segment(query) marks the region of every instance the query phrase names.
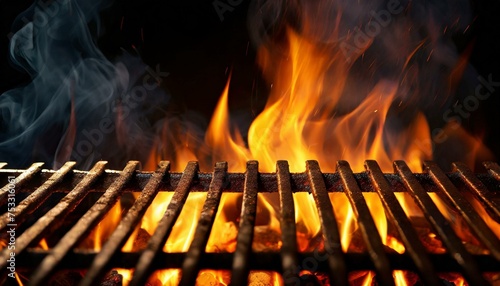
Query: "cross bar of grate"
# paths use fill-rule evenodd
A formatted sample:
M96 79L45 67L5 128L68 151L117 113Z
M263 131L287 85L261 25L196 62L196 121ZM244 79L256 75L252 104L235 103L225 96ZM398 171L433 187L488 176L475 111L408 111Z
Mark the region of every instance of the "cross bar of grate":
M342 179L345 192L348 197L354 212L357 217L358 225L362 233L363 238L368 249L368 252L373 262L376 274L376 278L379 283L383 285L395 285L389 261L386 254L385 249L369 209L361 191L354 177L351 169L349 165L346 161L337 161L337 170Z
M183 206L188 196L190 187L198 171L198 162L189 162L185 169L166 210L163 216L158 224L154 233L150 239L146 248L142 253L137 263L132 280L130 283L131 286L138 285L145 285L150 274L154 271L153 266L167 239L170 234L175 223L181 212Z
M249 161L247 164L247 169L245 175L244 191L243 198L238 235L237 236L237 242L232 265L231 281L230 285L235 286L240 286L247 285L250 268L250 256L252 249L252 244L254 233L254 229L256 217L257 205L258 183L258 161Z
M60 264L69 251L87 235L98 223L117 201L123 187L132 177L139 165L139 161L130 161L121 173L119 178L114 182L98 200L78 221L62 238L52 250L50 254L45 258L30 279L29 285L42 285L47 282L48 277L55 272L55 268Z
M445 245L449 253L461 267L467 280L473 285L489 285L483 277L479 268L471 255L465 248L461 241L451 227L449 222L438 209L430 197L419 182L418 182L406 163L400 161L395 163L395 168L400 175L404 183L410 192L410 194L422 210L426 218L430 222Z
M381 200L387 215L394 224L400 235L405 247L405 251L411 256L419 273L420 279L427 285L442 285L441 281L438 278L431 261L415 230L396 197L392 191L385 177L376 161L369 160L365 162L365 167L368 171L373 184Z
M148 183L120 223L104 245L99 253L95 258L87 273L79 285L82 286L88 286L95 285L103 276L110 266L111 259L112 259L125 243L132 233L135 227L139 222L149 206L158 192L158 188L161 182L164 178L169 168L170 164L168 161L161 161L158 168L151 177Z
M179 285L183 286L194 285L200 269L200 260L205 252L206 245L213 225L222 194L222 190L227 172L227 162L219 162L216 163L212 181L197 225L194 236L182 265L182 276Z
M18 255L24 251L31 243L35 243L41 240L44 235L48 232L50 227L56 227L62 223L65 215L75 208L84 197L90 188L103 173L106 162L101 161L96 163L94 167L90 170L81 182L70 192L54 207L49 211L33 225L22 233L16 240L16 246L14 251L15 255ZM5 269L7 262L7 260L11 254L6 247L1 253L0 268Z

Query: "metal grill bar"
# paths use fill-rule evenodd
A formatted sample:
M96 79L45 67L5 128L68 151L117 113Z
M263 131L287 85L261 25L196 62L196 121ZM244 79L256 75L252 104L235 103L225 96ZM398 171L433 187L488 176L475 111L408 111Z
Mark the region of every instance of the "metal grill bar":
M39 207L49 196L49 192L54 189L57 184L61 182L72 169L76 163L74 162L67 162L45 182L31 194L26 198L18 205L16 207L13 216L16 217L16 223L21 224L28 217L24 214L31 213ZM3 230L7 226L8 220L8 213L6 213L0 217L0 230Z
M198 162L189 162L184 172L172 198L162 218L158 224L154 234L150 239L146 248L143 252L136 266L136 269L130 285L145 285L149 276L153 271L152 267L156 260L173 228L174 225L181 212L183 206L188 196L190 187L198 171Z
M280 204L280 225L282 241L281 251L281 261L283 272L284 285L297 285L296 283L300 281L298 276L299 272L298 270L297 247L296 233L295 216L295 211L292 190L290 180L290 175L288 163L287 161L278 161L276 167L276 172L278 183L278 188Z
M361 231L370 256L374 265L377 281L383 285L395 285L393 280L391 267L382 242L368 207L361 191L354 177L351 169L349 165L346 161L337 161L337 170L341 176L346 193L352 206L353 210L357 217L359 227Z
M132 177L132 176L139 165L139 161L130 161L121 173L119 178L82 217L63 237L52 250L50 254L42 262L29 281L30 285L42 285L46 282L50 275L54 273L56 268L71 249L87 235L93 227L95 227L98 223L116 202L124 186Z
M194 238L189 248L185 259L182 265L182 276L179 285L183 286L194 285L200 269L200 259L204 253L215 218L217 210L222 194L222 190L227 171L227 162L217 162L215 168L213 178L206 200L203 206L202 212L195 231Z
M30 167L17 177L16 177L14 181L14 186L15 184L16 188L21 188L25 183L29 181L39 172L40 172L44 163L35 163L30 166ZM10 187L8 186L11 184L6 184L5 186L0 189L0 205L4 204L7 200L7 196L9 192Z
M158 187L169 169L170 163L166 161L161 161L158 168L151 177L148 183L124 218L122 219L117 227L99 253L95 258L86 275L79 285L84 286L88 286L95 285L102 277L110 265L111 260L116 254L120 248L124 245L126 241L132 233L135 227L139 222L154 198L158 191Z
M50 227L56 227L62 223L65 215L76 207L84 197L87 191L103 172L106 162L101 161L95 164L95 165L88 173L83 180L54 207L50 210L32 226L22 233L16 240L16 244L14 252L17 255L24 251L30 244L39 242L48 231ZM1 254L0 265L0 269L5 269L11 251L6 248Z
M496 222L500 223L500 200L498 197L494 197L493 195L465 164L461 163L453 163L453 167L460 175L463 180L467 185L472 192L478 197L481 202L486 208L491 216Z
M339 231L332 204L329 197L319 165L317 161L306 161L306 171L308 174L311 185L313 195L318 211L325 244L325 251L328 255L329 277L331 285L348 285L347 269L344 254L341 247L341 240Z
M424 214L427 219L432 225L443 242L446 246L449 253L456 261L463 270L466 278L472 285L489 285L483 277L476 263L473 258L463 245L461 241L454 232L448 221L440 212L437 207L410 170L408 166L404 162L400 162L394 165L397 171L410 192L411 195L415 201L424 212Z
M258 161L249 161L247 164L247 170L245 176L244 190L242 207L240 216L241 220L240 221L236 247L234 255L232 267L231 282L231 286L240 286L247 285L250 268L249 262L252 249L252 244L254 233L254 228L256 217L258 185Z
M436 184L440 187L442 191L458 210L462 215L469 226L473 230L477 237L490 251L493 256L498 260L500 260L500 241L474 209L472 206L451 182L442 170L433 162L425 162L425 166Z
M369 173L374 186L384 206L387 215L391 220L398 231L404 244L406 253L408 253L412 258L419 273L420 278L424 283L426 285L442 285L427 254L425 249L412 225L386 180L378 164L374 161L369 160L365 162L365 166Z
M487 168L489 173L498 180L500 181L500 167L497 163L488 161L490 162L484 162L484 163L485 168Z
M56 269L79 269L91 267L80 285L97 285L109 268L124 268L135 269L132 285L143 285L154 270L182 268L181 285L194 285L200 269L231 270L231 285L246 285L250 270L280 271L287 285L308 282L299 277L300 264L314 259L317 272L328 274L331 284L348 286L347 272L359 270L375 270L378 284L393 285L392 269L417 271L424 285L441 285L436 272L462 272L470 285L488 285L481 273L488 272L500 272L499 253L499 240L466 199L464 192L476 195L494 218L500 202L499 166L495 163L484 163L490 174L475 174L462 164L455 164L453 172L446 174L433 163L426 163L427 173L413 174L403 161L394 162L396 174L384 174L375 161L366 161L367 172L353 174L347 162L340 161L334 174L322 173L316 161L307 161L305 173L290 173L287 161L278 161L275 173L259 173L257 161L249 161L246 173L227 173L227 163L218 163L213 174L199 172L195 162L191 162L183 173L169 173L167 162L162 162L155 173L135 172L138 162L130 162L122 172L104 171L105 162L98 162L90 172L72 171L74 163L68 162L60 171L40 170L41 163L30 166L31 172L0 169L0 179L7 179L13 174L21 184L16 186L16 193L27 194L15 214L19 225L16 246L16 268L30 275L29 285L43 285ZM204 253L219 206L224 191L244 193L235 253ZM282 247L280 252L252 252L258 192L277 192L280 200L280 222ZM298 253L293 192L309 192L313 195L319 216L325 247L322 252ZM164 253L162 249L183 207L189 192L209 191L188 253ZM142 189L142 193L111 235L100 253L76 250L75 246L91 231L110 209L121 194ZM328 197L330 192L345 192L353 208L368 251L363 253L342 252L334 206ZM144 251L120 252L121 248L132 233L159 191L175 191L172 200ZM447 252L443 254L427 253L394 193L402 191L409 192L440 238ZM459 238L429 196L429 191L441 194L460 211L456 213L466 220L476 237L490 250L492 254L472 254L467 251ZM388 218L397 230L406 249L404 254L388 252L383 245L362 192L378 192ZM73 209L86 211L86 201L96 202L58 242L56 246L47 251L28 249L61 224L61 220ZM67 195L36 222L22 219L41 205L54 205L43 202L55 192ZM5 261L11 251L4 248L1 253L0 272L5 272ZM86 193L95 193L84 201ZM2 226L7 215L2 213Z

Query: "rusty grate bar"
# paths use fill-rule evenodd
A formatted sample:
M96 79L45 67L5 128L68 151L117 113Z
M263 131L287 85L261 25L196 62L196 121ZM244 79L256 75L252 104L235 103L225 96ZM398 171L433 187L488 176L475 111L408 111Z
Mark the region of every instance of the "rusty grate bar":
M252 249L252 244L254 233L254 228L256 217L258 186L258 161L249 161L247 164L247 168L245 176L244 190L242 208L240 217L241 217L237 239L237 243L232 264L231 285L234 286L240 286L247 285L250 268L249 260Z
M199 269L232 270L230 285L247 285L251 270L268 271L279 271L287 285L312 282L298 276L300 267L306 261L316 261L316 271L328 275L332 285L348 285L347 272L361 270L375 270L379 285L394 285L393 270L397 269L415 271L419 274L420 282L426 285L443 285L436 272L461 272L470 285L488 285L481 273L500 271L498 239L463 194L471 193L498 209L500 186L497 176L498 164L484 163L490 173L475 174L462 164L455 164L453 172L446 174L433 163L426 163L427 173L413 174L403 161L394 162L396 173L384 174L375 161L365 161L367 172L353 173L348 162L338 161L336 173L322 173L316 161L307 161L305 173L290 173L287 161L278 161L275 173L258 173L258 161L248 161L246 173L227 173L227 163L218 163L213 174L199 172L196 162L190 162L183 173L168 173L168 162L162 162L155 173L135 171L138 162L130 162L122 172L104 171L105 162L98 162L90 172L73 171L72 161L58 171L44 170L32 171L0 170L0 178L5 179L13 175L21 181L21 187L16 186L16 192L23 193L25 198L18 207L15 219L19 221L41 205L55 192L66 196L37 221L28 220L21 222L16 243L16 268L31 275L29 285L43 285L57 269L89 269L80 285L96 285L110 268L126 268L134 270L132 285L144 285L152 272L159 269L182 269L181 285L195 285ZM244 193L235 253L205 253L206 245L224 192ZM257 194L266 192L278 192L280 204L281 252L251 252L256 215ZM299 254L297 243L293 192L310 192L315 200L324 242L324 250ZM209 191L188 252L178 253L164 253L163 247L184 206L188 193ZM121 221L100 252L82 252L74 247L98 224L121 195L143 189L142 193ZM338 226L335 217L335 206L328 197L331 192L344 192L348 197L368 251L360 253L342 251ZM143 251L121 252L121 248L144 215L155 196L160 191L175 192L164 215ZM426 251L394 193L409 192L442 241L447 253L437 254ZM443 195L458 210L457 215L466 220L474 234L491 253L470 254L449 223L430 198L430 191ZM406 250L401 254L389 251L383 245L364 196L364 192L377 192L388 219L398 232ZM92 196L87 197L93 204L68 232L49 251L28 248L55 229L69 212L79 206L85 207L83 199L92 191ZM1 255L11 255L4 248Z
M498 180L500 181L500 167L497 163L489 161L488 162L484 162L484 164L483 164L490 174Z
M342 251L340 235L332 204L328 195L323 177L319 165L317 161L306 161L306 170L311 183L312 193L317 207L324 239L325 243L325 252L327 253L328 257L329 274L330 284L339 286L340 285L348 285L348 281L347 268L343 251Z
M351 169L349 165L346 161L337 161L337 170L342 179L346 194L357 217L359 227L361 231L370 256L373 262L376 274L376 278L379 283L383 285L395 285L389 261L386 254L385 249L366 202L360 189L354 177Z
M16 187L16 188L20 188L29 181L32 180L35 175L40 172L44 163L34 163L26 170L21 174L15 178L14 183ZM0 205L4 204L7 200L7 196L9 192L10 187L9 183L0 189Z
M451 182L442 170L433 162L425 162L424 165L436 184L440 187L442 191L458 210L469 226L473 230L477 237L490 251L493 256L498 260L500 260L500 241L466 199Z
M31 213L39 207L48 197L50 191L53 190L56 185L61 182L72 169L76 163L74 162L67 162L56 172L46 181L32 193L20 203L16 207L13 216L16 217L16 223L21 224L28 217L24 214ZM7 226L8 218L7 219L8 213L6 213L0 217L0 230L3 230Z
M197 225L194 236L182 265L182 275L179 284L185 286L194 285L200 269L200 259L204 253L215 218L222 194L222 190L227 172L227 162L219 162L216 163L212 181Z
M76 207L86 194L87 192L99 177L103 174L106 162L100 161L90 170L81 182L69 193L53 208L50 210L32 226L22 233L16 240L16 246L14 251L15 255L19 255L22 252L32 243L36 243L48 232L50 227L56 227L62 223L65 215ZM0 268L5 269L10 253L7 248L1 254Z
M278 188L280 204L280 225L282 242L281 251L281 261L283 272L282 274L285 285L295 285L299 281L298 272L297 243L296 236L295 213L293 197L290 179L290 175L288 163L287 161L278 161L276 167L276 172L278 183Z
M126 241L132 233L135 227L139 222L154 198L158 191L158 186L165 176L169 168L170 163L166 161L161 161L158 168L151 177L148 183L127 213L125 217L121 220L119 224L99 253L95 258L86 275L80 283L81 286L88 286L95 285L102 277L108 269L110 262L113 257L125 243Z
M440 211L415 177L409 168L403 161L395 165L397 171L410 192L415 201L423 211L426 218L432 225L443 242L446 246L449 253L461 267L468 282L474 285L489 285L483 277L474 259L466 249L451 227L450 224Z
M492 195L484 185L465 164L461 163L453 163L453 167L460 175L463 180L467 185L472 192L478 197L480 201L487 210L492 218L497 222L500 223L500 199ZM490 169L494 173L496 169Z
M39 267L29 280L30 285L42 285L46 282L50 275L54 273L56 268L71 249L87 235L93 227L95 227L98 223L116 202L124 186L132 177L135 171L139 166L139 161L130 161L121 173L120 176L89 210L78 221L62 238L52 250L50 254L43 260Z
M198 171L198 162L189 162L183 173L179 183L176 188L175 192L169 204L154 233L150 239L146 248L141 255L137 263L132 280L130 285L145 285L150 274L154 271L153 266L167 239L170 234L175 223L181 212L183 206L188 196L190 187Z
M365 167L368 171L375 189L381 200L388 218L393 222L402 240L405 247L405 252L411 256L419 273L420 278L424 283L426 285L442 285L442 282L438 278L431 261L425 249L411 223L393 192L376 161L369 160L365 162ZM401 162L395 162L395 164L399 164Z

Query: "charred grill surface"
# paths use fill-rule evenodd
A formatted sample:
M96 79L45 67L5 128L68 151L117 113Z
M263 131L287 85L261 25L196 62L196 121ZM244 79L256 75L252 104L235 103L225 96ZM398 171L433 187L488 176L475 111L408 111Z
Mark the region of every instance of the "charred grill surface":
M379 285L394 285L393 270L409 270L415 272L425 285L442 285L436 272L459 272L473 285L488 285L483 273L500 271L500 240L486 220L500 222L500 167L494 162L485 162L487 173L475 174L462 163L454 163L452 172L446 173L433 162L425 162L424 173L412 173L403 161L394 162L395 173L383 173L375 161L366 161L366 172L353 173L346 161L339 161L336 173L322 173L317 161L307 161L305 173L290 173L287 161L278 161L275 173L259 173L257 161L248 161L246 173L228 173L226 162L217 163L212 174L199 172L197 162L190 162L183 173L168 172L169 162L161 162L156 172L137 172L138 162L132 161L121 171L105 170L106 162L99 162L89 171L73 170L75 163L69 162L56 171L43 169L43 163L36 163L26 170L12 170L0 162L0 182L6 182L0 190L0 225L2 244L0 270L3 278L7 276L7 260L11 254L7 232L11 228L16 229L16 269L29 273L28 281L30 285L44 285L59 270L86 269L80 280L81 285L94 285L103 279L118 279L116 273L105 275L113 268L132 268L132 285L144 285L156 269L182 269L179 282L183 285L193 285L201 269L228 270L232 285L247 285L250 271L278 271L286 285L294 285L307 277L300 272L314 263L314 273L324 273L332 285L348 285L349 272L360 270L373 270ZM242 194L240 218L234 253L206 253L205 249L215 220L222 194L226 192ZM259 193L277 193L279 198L278 217L280 221L280 251L262 252L252 250ZM299 252L296 234L294 196L295 192L307 192L312 194L320 222L323 247L314 251ZM191 192L206 192L206 198L194 231L195 235L187 252L165 253L163 248ZM156 229L147 240L143 250L123 252L122 248L159 192L173 192L173 196ZM329 198L329 194L341 192L346 195L353 210L366 250L360 253L342 250L336 205ZM121 219L100 251L82 250L77 247L110 210L115 203L133 192L139 195L125 209ZM434 253L427 251L412 224L395 195L401 192L408 193L442 242L446 253ZM402 254L388 251L381 240L363 194L375 191L383 205L388 221L407 250ZM487 251L480 253L469 251L428 194L434 193L444 199ZM479 214L470 201L472 197L485 208L485 214ZM35 246L46 236L52 246L45 250ZM13 196L17 205L12 209L8 204ZM10 190L15 184L15 194ZM54 239L54 232L61 235Z

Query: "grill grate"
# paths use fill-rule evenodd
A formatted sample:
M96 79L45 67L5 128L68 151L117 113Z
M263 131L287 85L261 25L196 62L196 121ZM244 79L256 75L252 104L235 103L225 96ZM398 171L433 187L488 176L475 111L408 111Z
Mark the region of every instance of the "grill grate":
M183 173L169 172L169 162L160 162L158 169L152 173L136 171L140 163L131 160L121 172L105 170L106 162L99 162L88 172L73 170L75 163L70 161L57 171L42 170L43 163L36 163L24 171L1 169L6 164L0 164L0 180L7 182L7 176L15 176L16 195L23 198L10 215L7 211L8 183L0 191L1 215L0 226L2 236L10 226L9 215L15 216L15 226L20 232L16 233L15 250L3 249L0 255L0 270L2 277L6 277L9 256L15 251L17 269L31 269L30 285L44 285L58 269L88 269L80 285L96 285L111 268L134 268L131 285L144 285L153 271L166 268L182 269L180 285L194 285L200 269L231 269L231 285L247 285L250 270L271 270L280 272L286 285L297 285L301 266L314 260L316 270L327 274L332 285L348 285L348 272L358 270L374 270L379 285L394 285L393 270L398 269L415 271L425 285L442 285L437 272L461 272L471 285L489 285L482 273L487 272L500 272L500 241L465 197L466 192L474 195L482 204L492 219L500 223L500 167L492 162L484 163L488 173L476 175L462 163L454 163L452 173L445 174L434 162L425 162L425 174L413 174L404 161L395 161L395 174L383 174L376 161L365 161L366 172L353 173L347 161L338 161L336 173L323 174L317 161L307 161L305 173L290 173L287 161L278 161L276 173L259 173L257 161L250 161L244 174L227 172L227 163L217 163L212 174L199 172L197 162L190 162ZM243 199L235 253L205 253L205 249L223 192L243 192ZM251 248L257 212L257 196L258 192L278 192L280 207L281 253L253 252ZM293 192L312 192L318 212L324 241L324 253L298 253ZM162 248L168 238L190 192L208 192L191 244L186 253L164 253ZM103 218L122 194L134 191L142 191L99 253L79 251L75 248ZM349 199L368 252L361 253L343 252L335 212L336 207L329 199L330 192L344 192ZM175 192L166 210L144 251L126 253L121 250L157 194L164 191ZM394 192L408 192L421 209L448 251L443 254L428 253L396 197ZM489 250L489 254L471 254L428 194L432 192L442 195L453 205L478 239ZM388 252L382 242L364 196L363 192L377 192L388 218L395 227L406 249L404 254ZM80 205L88 193L101 196L48 252L29 248L62 225L64 218ZM61 193L65 197L31 225L26 225L31 215L54 193Z

